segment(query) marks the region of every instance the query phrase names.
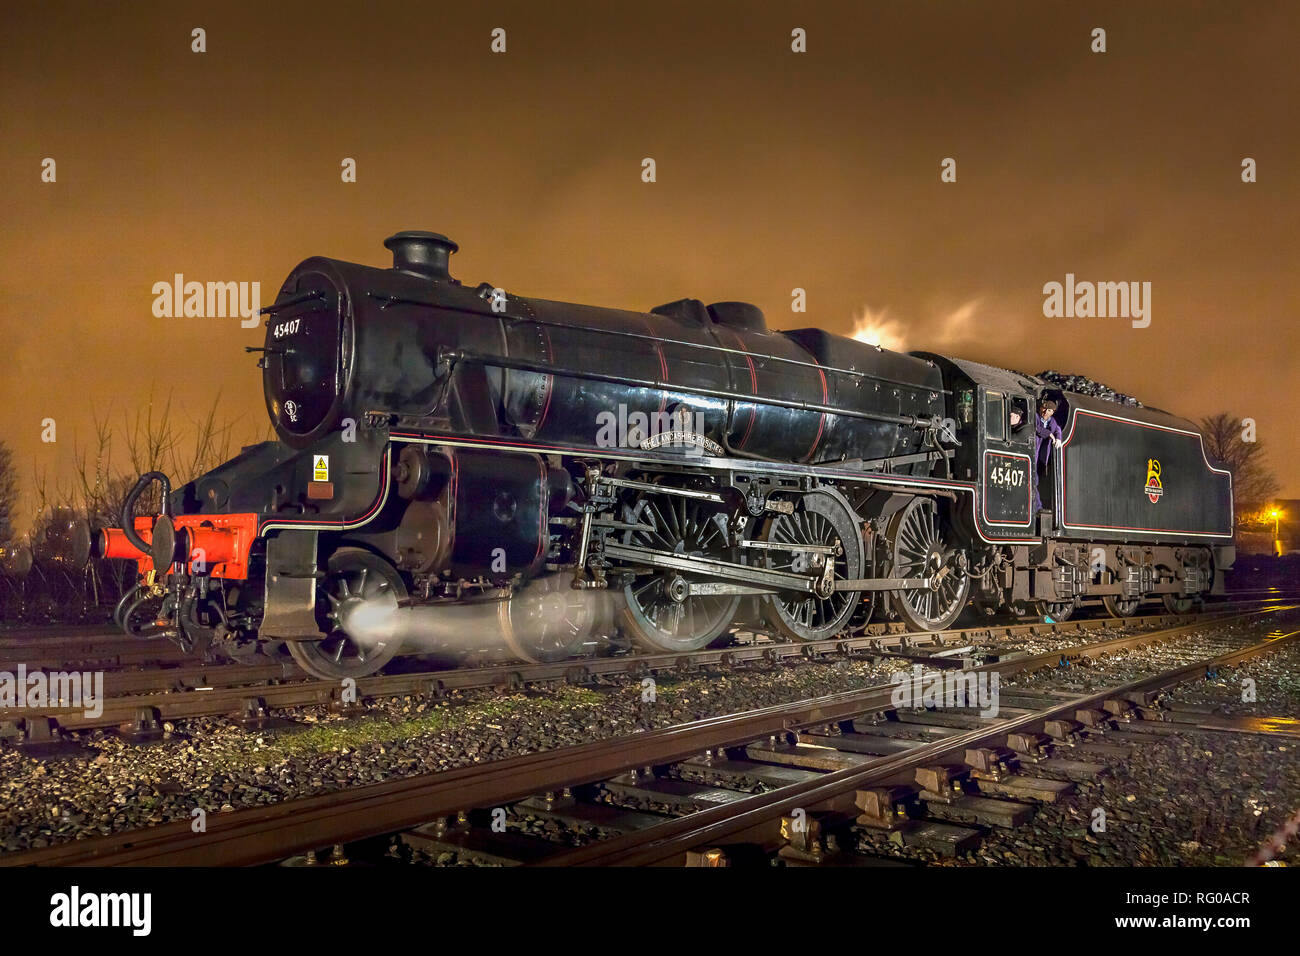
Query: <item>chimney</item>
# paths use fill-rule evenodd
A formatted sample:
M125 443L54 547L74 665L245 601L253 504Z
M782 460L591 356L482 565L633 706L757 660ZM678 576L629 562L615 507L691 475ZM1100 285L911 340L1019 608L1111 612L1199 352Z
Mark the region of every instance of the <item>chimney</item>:
M458 250L458 244L443 235L425 231L409 230L396 233L384 241L384 246L393 252L393 268L439 281L452 281L449 272L449 256Z

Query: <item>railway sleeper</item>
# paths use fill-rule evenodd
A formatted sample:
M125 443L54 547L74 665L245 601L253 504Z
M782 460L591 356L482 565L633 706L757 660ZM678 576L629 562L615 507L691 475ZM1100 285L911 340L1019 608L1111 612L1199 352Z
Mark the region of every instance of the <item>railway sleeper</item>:
M968 794L964 794L949 801L926 801L926 812L928 818L947 823L968 824L1006 828L1014 828L1024 825L1035 815L1036 809L1032 804L1006 799ZM927 799L923 792L922 798Z
M66 735L57 720L51 717L31 716L24 719L20 736L16 747L26 756L41 760L61 759L73 756L82 756L90 752L74 736Z
M858 817L859 851L870 853L874 848L873 844L884 841L910 848L927 850L940 857L954 858L977 849L983 835L978 829L929 820L907 820L897 828L885 830L876 828Z
M1055 803L1074 792L1076 785L1072 782L1017 773L996 779L984 776L984 772L972 769L972 778L977 781L981 793L1007 797L1020 802L1037 803Z
M577 800L571 797L558 800L543 797L528 797L514 806L516 813L525 817L535 817L578 828L593 828L617 834L631 833L664 823L664 816L630 810L604 803L585 800Z
M923 745L923 741L881 736L851 732L832 735L803 732L797 734L797 743L811 746L831 748L838 751L875 756L885 756L906 752Z
M728 757L716 758L692 757L682 762L676 771L683 779L699 782L713 780L735 789L751 792L766 788L776 789L801 783L823 775L816 771Z
M664 807L673 813L682 813L728 805L745 798L748 794L728 789L703 785L676 779L624 774L605 782L603 789L623 805Z
M509 867L520 866L544 859L557 851L556 843L510 829L496 831L490 828L462 826L448 828L439 822L420 826L401 834L400 839L405 846L422 851L440 861L447 855L479 864Z
M964 759L972 778L983 793L1005 796L1037 803L1054 803L1074 790L1074 785L1069 782L1034 776L1022 771L1017 755L1009 747L989 747L967 748Z

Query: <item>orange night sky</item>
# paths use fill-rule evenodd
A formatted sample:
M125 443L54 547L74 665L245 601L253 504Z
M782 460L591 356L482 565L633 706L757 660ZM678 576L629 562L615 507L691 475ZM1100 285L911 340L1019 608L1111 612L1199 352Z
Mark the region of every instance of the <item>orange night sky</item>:
M267 304L292 265L314 253L386 266L383 238L403 228L443 231L461 244L452 275L533 296L640 310L681 297L753 300L777 329L814 325L849 334L864 315L908 347L941 351L1034 372L1048 367L1085 374L1189 419L1223 410L1255 418L1285 495L1300 497L1296 378L1300 188L1296 50L1300 7L1282 3L573 3L415 4L236 3L8 4L0 50L0 318L6 359L0 380L1 434L26 485L37 470L64 481L97 413L118 423L153 391L197 414L219 389L238 424L236 444L267 436L260 375L244 349L262 338L235 319L155 318L152 285L160 280L259 281ZM1150 281L1152 325L1139 330L1123 318L1044 318L1043 285L1069 274L1093 281ZM807 290L808 314L790 313L793 288ZM1092 28L1107 29L1107 53L1090 52ZM1258 161L1258 183L1241 182L1242 158ZM939 181L944 157L957 160L957 183ZM656 159L657 183L641 182L642 158ZM807 53L790 51L793 28L807 30ZM506 29L507 52L489 50L494 27ZM58 442L40 441L44 418L57 421ZM357 183L341 182L343 159L356 159ZM191 52L193 28L206 30L207 52ZM44 158L56 160L57 182L40 181Z

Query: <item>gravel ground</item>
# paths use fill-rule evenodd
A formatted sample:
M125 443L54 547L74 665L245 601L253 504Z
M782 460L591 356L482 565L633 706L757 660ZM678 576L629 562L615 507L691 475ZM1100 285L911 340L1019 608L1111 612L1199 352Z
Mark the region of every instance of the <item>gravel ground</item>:
M864 852L939 865L1223 865L1240 866L1300 814L1300 740L1276 736L1186 730L1175 736L1152 736L1150 744L1135 745L1127 761L1108 761L1109 773L1094 781L1077 783L1075 794L1056 805L1043 805L1030 823L1014 830L990 829L977 849L957 859L942 859L928 850L898 846L862 830L858 847ZM1290 646L1222 671L1215 678L1181 685L1166 695L1169 702L1215 705L1219 713L1300 718L1300 647ZM1221 629L1211 637L1153 647L1063 670L1042 671L1003 682L1003 689L1092 691L1166 667L1258 641L1279 630L1275 620ZM1300 865L1300 842L1293 838L1271 856L1290 865ZM1244 677L1255 680L1256 702L1241 702ZM1105 812L1105 832L1095 832L1092 824L1097 808Z
M658 680L656 703L643 703L639 681L613 680L592 689L563 687L543 692L457 692L434 704L403 697L375 703L364 717L339 717L320 707L295 712L302 730L253 733L224 718L207 718L166 725L176 733L156 746L136 747L103 730L77 735L87 754L55 761L35 761L10 748L0 749L0 851L8 852L176 820L190 820L194 808L219 813L538 751L886 682L891 672L911 667L908 661L799 663L778 668ZM1112 638L1119 632L1109 629L1019 640L1025 651L1038 652Z
M1239 716L1280 717L1300 718L1300 647L1292 645L1243 663L1230 671L1223 671L1217 679L1181 685L1167 695L1171 701L1183 704L1213 706L1217 713ZM1253 688L1255 701L1243 700L1244 693ZM1253 686L1245 684L1247 679L1253 682Z
M621 680L594 689L563 687L543 692L458 692L432 705L405 697L377 702L364 717L344 718L318 707L294 713L305 729L253 733L222 717L180 722L173 728L190 738L166 740L155 746L136 747L103 730L78 735L88 754L42 763L7 747L0 752L0 847L6 852L191 817L193 808L222 812L586 742L742 710L880 684L901 662L837 661L657 682L657 703L643 703L641 683Z

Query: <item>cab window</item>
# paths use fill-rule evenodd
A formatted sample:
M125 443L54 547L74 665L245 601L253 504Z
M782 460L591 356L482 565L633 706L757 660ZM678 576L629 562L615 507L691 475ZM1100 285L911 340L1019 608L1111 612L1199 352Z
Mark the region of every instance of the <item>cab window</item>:
M1004 396L1001 392L989 391L985 395L985 420L986 434L988 438L998 440L1006 440L1006 417Z
M1012 396L1009 401L1008 416L1008 424L1009 428L1008 441L1027 443L1034 431L1030 421L1028 398ZM1010 427L1010 415L1019 413L1019 424L1014 427Z

